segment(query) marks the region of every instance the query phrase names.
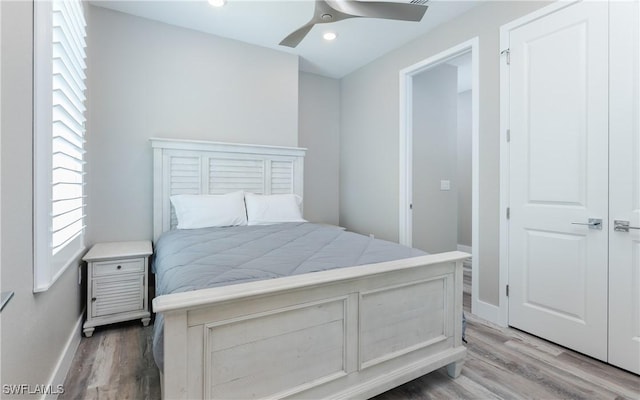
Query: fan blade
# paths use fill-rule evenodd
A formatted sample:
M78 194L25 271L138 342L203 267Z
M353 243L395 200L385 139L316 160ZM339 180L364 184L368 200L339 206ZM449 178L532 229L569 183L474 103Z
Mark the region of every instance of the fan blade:
M310 22L293 32L283 39L279 44L285 46L289 47L294 48L298 45L311 30L315 24L311 20Z
M397 20L410 21L416 22L421 20L425 13L428 7L423 5L388 2L362 1L350 1L340 0L336 1L330 0L325 0L331 7L343 13L358 17L377 18Z

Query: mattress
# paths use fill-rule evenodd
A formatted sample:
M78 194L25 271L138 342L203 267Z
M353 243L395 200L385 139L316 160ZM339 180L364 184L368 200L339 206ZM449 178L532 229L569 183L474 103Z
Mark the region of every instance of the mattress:
M352 266L362 265L424 255L422 251L397 244L345 231L337 227L305 223L284 223L274 225L174 230L164 233L157 242L152 268L156 278L156 295L160 295L249 282ZM154 326L153 352L158 368L163 369L163 317L158 313Z

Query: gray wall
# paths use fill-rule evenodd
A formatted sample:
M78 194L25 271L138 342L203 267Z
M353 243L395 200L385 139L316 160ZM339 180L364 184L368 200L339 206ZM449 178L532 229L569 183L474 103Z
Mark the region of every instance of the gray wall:
M457 182L456 186L458 195L458 234L457 243L461 245L472 246L472 138L471 89L458 94L457 155Z
M308 73L300 72L299 81L299 146L308 148L305 160L304 218L310 221L339 225L339 163L340 151L339 147L340 117L340 85L338 80Z
M443 252L456 250L457 244L458 209L457 204L457 99L457 67L443 64L413 77L413 212L412 231L413 246L431 253ZM449 180L451 187L447 192L440 189L441 180Z
M150 137L180 138L291 146L298 146L298 61L297 56L160 23L89 5L88 34L88 85L87 164L89 201L88 214L88 236L90 242L152 238L152 154L149 142Z
M479 50L480 85L479 90L480 136L479 141L480 163L479 224L480 239L479 292L480 300L497 306L499 299L499 97L499 26L544 6L546 2L507 2L495 1L480 5L460 17L389 53L344 78L341 83L342 103L340 178L340 222L350 229L398 241L398 181L399 173L398 126L399 71L462 42L478 36L480 41Z
M340 225L355 232L374 235L380 238L398 242L398 176L399 172L398 145L398 73L397 62L391 57L385 56L342 79L341 84L340 185Z
M15 290L15 297L2 312L1 341L2 353L1 384L48 384L67 341L72 334L80 335L72 331L81 314L81 294L78 278L77 266L72 265L48 291L33 295L32 216L32 119L33 3L25 1L3 2L1 23L2 75L1 165L2 197L1 221L3 234L1 240L2 291Z

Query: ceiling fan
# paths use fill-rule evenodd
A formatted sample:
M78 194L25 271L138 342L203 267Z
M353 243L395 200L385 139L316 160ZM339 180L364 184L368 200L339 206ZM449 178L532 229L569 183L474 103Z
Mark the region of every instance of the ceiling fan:
M336 22L344 19L361 17L368 18L376 18L409 21L417 22L421 20L428 7L424 5L428 0L411 0L411 3L384 2L372 1L338 0L315 0L315 5L314 14L310 21L284 38L280 43L281 45L293 48L298 45L316 24L322 24Z

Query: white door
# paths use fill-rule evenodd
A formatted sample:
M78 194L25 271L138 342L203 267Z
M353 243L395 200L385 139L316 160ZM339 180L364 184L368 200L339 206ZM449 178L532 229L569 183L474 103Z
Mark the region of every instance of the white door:
M636 373L640 373L640 228L640 153L640 6L638 2L611 2L610 47L611 62L610 99L610 220L609 291L609 362L613 364ZM614 229L615 220L627 222L637 229Z
M509 184L509 324L513 326L602 360L607 359L608 158L608 4L604 2L584 2L567 6L510 31L509 42L510 53L509 84L510 109ZM600 224L587 225L591 218L601 220Z

